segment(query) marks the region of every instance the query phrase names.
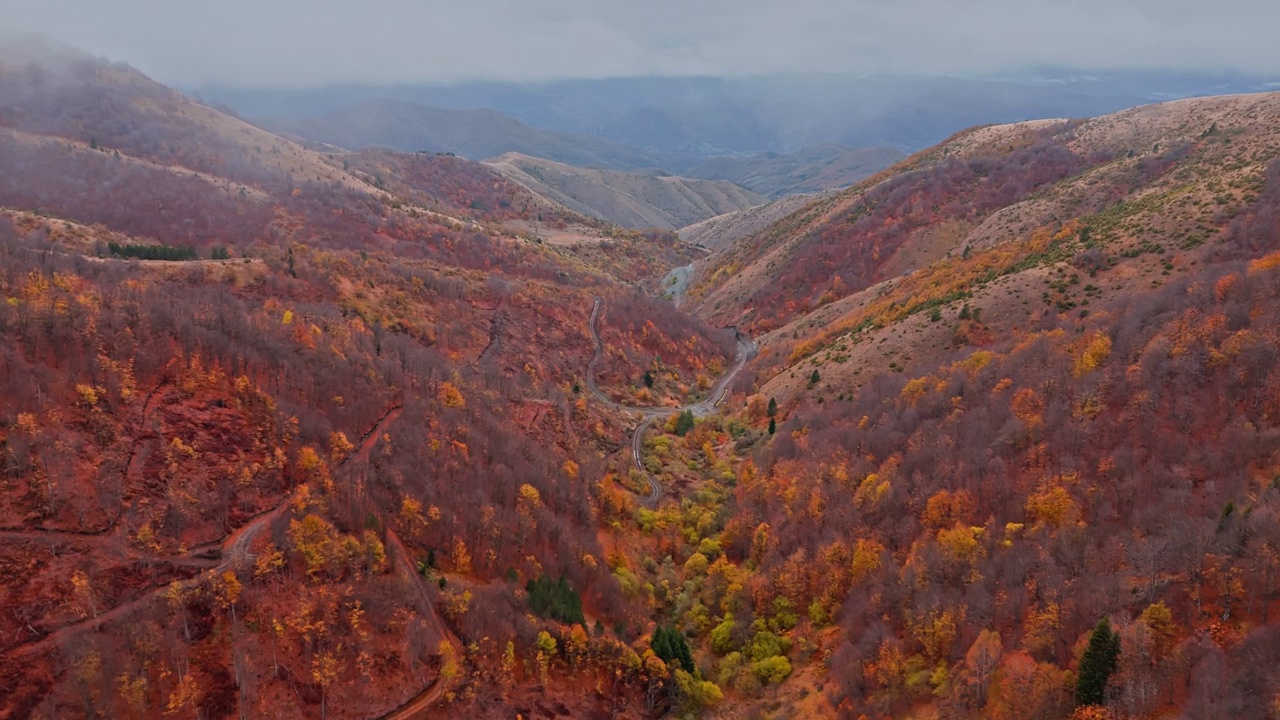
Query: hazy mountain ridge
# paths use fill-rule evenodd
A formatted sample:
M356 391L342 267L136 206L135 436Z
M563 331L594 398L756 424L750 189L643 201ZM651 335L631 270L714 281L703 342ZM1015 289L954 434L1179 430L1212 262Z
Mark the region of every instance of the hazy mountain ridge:
M450 110L394 100L370 100L323 116L303 119L265 118L255 121L262 127L349 149L380 147L408 152L452 153L479 161L513 151L582 167L624 169L657 167L668 160L663 154L652 154L591 137L532 128L495 110Z
M713 158L690 170L687 175L692 178L728 180L775 199L786 195L812 193L851 185L905 158L906 154L892 147L849 148L837 145L823 145L808 148L786 155L771 153L744 158Z
M296 90L249 90L213 87L200 88L200 92L249 116L312 116L332 112L372 98L389 98L456 109L493 108L534 127L586 135L637 148L707 157L773 152L785 154L828 142L857 147L888 145L911 151L927 147L968 126L1049 117L1090 117L1156 101L1200 95L1265 91L1276 78L1224 73L1074 71L1068 68L996 77L955 77L824 75L783 75L752 78L648 77L566 81L529 84L477 82L445 86L403 85L384 87L354 85Z
M655 175L580 168L511 152L486 163L540 196L578 212L622 226L634 228L650 227L677 229L707 218L766 203L765 197L727 181L698 180L666 175Z

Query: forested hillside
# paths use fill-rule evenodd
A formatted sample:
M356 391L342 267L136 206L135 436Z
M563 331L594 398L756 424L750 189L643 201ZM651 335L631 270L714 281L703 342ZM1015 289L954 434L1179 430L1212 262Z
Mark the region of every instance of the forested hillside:
M611 377L631 388L658 357L668 379L651 393L694 385L708 363L725 363L729 339L661 304L640 304L620 280L654 263L688 262L671 237L582 225L480 165L448 157L314 153L188 100L127 68L57 53L35 61L5 62L0 79L0 337L0 520L4 541L0 559L0 716L374 717L411 700L472 702L485 677L530 686L569 656L540 656L539 633L568 634L568 627L522 614L525 580L563 576L594 622L619 631L594 632L575 649L573 668L611 683L613 693L573 701L575 707L625 708L641 677L628 642L646 627L644 606L621 591L604 562L593 477L626 440L626 420L584 403L582 374L593 347L586 322L595 296L610 302ZM540 231L579 234L592 251L581 255L543 241Z
M625 231L541 199L486 166L446 155L311 150L204 106L125 67L53 50L0 59L0 549L0 717L392 717L1273 718L1280 695L1280 333L1280 95L1209 98L1147 107L1101 118L974 128L846 190L715 222L711 255L662 230ZM643 291L671 269L695 266L681 311Z
M1081 717L1271 717L1279 688L1276 573L1280 559L1280 388L1275 370L1280 342L1280 96L1260 95L1178 102L1081 122L1055 121L969 130L844 194L816 202L701 262L692 293L708 316L753 329L763 344L746 410L680 439L656 437L649 444L663 471L697 489L706 486L684 463L714 461L698 444L716 430L738 440L733 492L699 496L701 511L721 519L712 554L676 553L671 606L708 653L720 683L792 714L1024 718ZM679 515L687 530L694 505Z

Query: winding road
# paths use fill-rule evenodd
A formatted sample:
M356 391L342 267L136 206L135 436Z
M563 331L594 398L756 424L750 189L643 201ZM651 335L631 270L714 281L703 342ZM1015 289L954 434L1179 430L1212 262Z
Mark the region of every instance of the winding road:
M273 508L258 515L223 539L219 559L208 559L193 557L156 557L154 561L208 568L210 573L220 573L230 569L237 563L251 558L249 551L252 541L259 531L290 507L296 493L290 492ZM103 624L121 618L169 589L169 584L154 588L131 601L127 601L94 616L56 628L44 636L5 649L3 655L10 657L26 657L49 648L68 636L84 630L99 628ZM387 425L399 415L402 406L396 405L389 409L362 439L358 450L343 461L340 465L357 458L367 461L370 452ZM199 573L188 579L174 582L183 590L198 586L210 576L206 573Z
M461 657L463 645L459 639L441 623L425 585L425 580L413 565L411 556L394 530L388 527L387 534L388 546L392 549L396 557L396 566L410 584L417 590L429 615L429 619L439 638L450 643L454 648L457 657ZM410 720L419 716L443 697L447 680L442 675L438 675L423 690L396 709L381 716L378 720Z
M737 342L735 361L731 369L714 384L706 398L696 403L677 407L645 406L629 406L616 402L600 391L595 379L596 367L603 355L603 343L598 331L598 321L603 302L598 296L594 301L589 323L589 328L595 343L595 351L587 366L586 379L588 390L601 402L611 409L641 415L641 421L633 432L631 444L634 462L645 478L649 486L649 492L641 498L648 505L656 504L661 494L661 486L642 464L641 450L644 433L655 420L678 412L689 411L696 417L704 417L713 413L726 396L730 386L745 365L759 350L755 341L734 330Z

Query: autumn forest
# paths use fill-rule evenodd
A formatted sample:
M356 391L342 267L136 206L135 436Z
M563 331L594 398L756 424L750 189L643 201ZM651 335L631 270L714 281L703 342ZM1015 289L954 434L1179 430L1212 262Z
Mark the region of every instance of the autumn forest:
M620 228L554 203L483 164L445 154L341 149L270 133L155 82L127 65L63 55L32 61L0 60L0 718L826 717L831 718L1275 718L1280 708L1280 93L1185 100L1095 118L970 128L847 189L822 194L713 250L684 242L676 231Z

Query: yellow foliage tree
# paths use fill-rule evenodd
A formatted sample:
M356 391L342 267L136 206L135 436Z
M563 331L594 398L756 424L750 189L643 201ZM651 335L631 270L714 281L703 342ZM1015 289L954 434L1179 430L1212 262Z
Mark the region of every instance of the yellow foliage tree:
M346 459L354 448L354 446L348 439L344 432L332 432L329 437L330 453L331 462L339 463Z
M1060 485L1050 483L1043 486L1027 498L1026 509L1028 515L1038 524L1054 528L1058 528L1078 522L1080 515L1079 507L1066 489Z
M1101 333L1095 333L1081 343L1076 355L1072 373L1078 378L1096 370L1109 358L1112 347L1111 339L1106 335Z
M215 575L213 579L214 601L216 608L223 613L230 612L234 624L236 618L235 607L243 587L234 571L228 570L219 575Z
M465 543L461 538L457 538L452 549L451 557L455 572L464 575L469 575L472 571L472 557Z
M288 534L291 542L305 563L307 575L314 577L326 570L336 569L341 563L340 554L344 548L338 541L338 532L330 522L314 514L309 514L301 520L291 520Z
M1139 617L1140 622L1146 625L1152 639L1154 660L1158 662L1169 656L1176 642L1178 630L1171 613L1165 602L1161 601L1148 606Z
M885 546L875 540L859 538L856 542L853 552L850 577L853 582L859 582L882 566L882 560L885 550Z
M932 611L920 617L908 617L908 626L913 637L921 644L925 658L931 663L947 659L958 633L958 621L963 621L965 612L963 607L958 611L950 609Z
M452 408L464 408L466 404L465 399L460 390L448 380L441 383L438 393L438 399L445 407Z

